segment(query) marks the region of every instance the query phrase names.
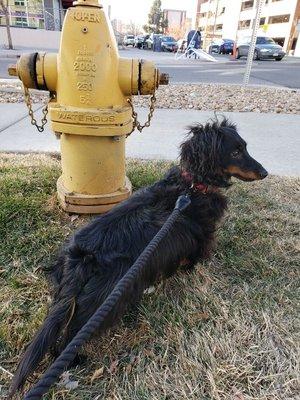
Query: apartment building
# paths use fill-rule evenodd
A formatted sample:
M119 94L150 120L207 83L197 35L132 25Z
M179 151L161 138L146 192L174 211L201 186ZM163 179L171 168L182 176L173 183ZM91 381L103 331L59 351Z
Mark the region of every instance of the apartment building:
M168 20L168 27L165 31L165 34L169 34L169 35L181 37L185 34L186 28L186 23L187 19L186 12L185 10L165 9L163 10L164 18Z
M251 36L252 30L254 24L258 0L198 0L196 23L204 32L204 36L208 42L213 38L228 38L240 41L247 37ZM300 51L299 27L300 19L300 0L265 0L262 11L260 22L259 34L271 37L278 43L283 46L284 50L295 55Z
M62 26L65 10L68 6L72 5L72 0L9 0L8 5L9 20L11 26L33 28L38 28L50 30L60 30ZM5 21L4 14L0 8L0 25L5 25Z

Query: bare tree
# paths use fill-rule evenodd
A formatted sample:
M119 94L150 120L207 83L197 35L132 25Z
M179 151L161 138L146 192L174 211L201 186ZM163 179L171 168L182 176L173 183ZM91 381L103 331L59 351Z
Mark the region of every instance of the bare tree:
M8 47L9 49L13 49L12 39L11 35L9 18L8 5L8 0L0 0L0 8L3 12L5 17L7 34L8 42Z
M186 29L185 27L173 26L172 26L167 29L166 34L172 36L177 40L181 39L185 37Z
M130 20L129 24L126 25L126 29L128 33L131 33L136 36L141 33L141 29L139 25L137 25L134 21Z

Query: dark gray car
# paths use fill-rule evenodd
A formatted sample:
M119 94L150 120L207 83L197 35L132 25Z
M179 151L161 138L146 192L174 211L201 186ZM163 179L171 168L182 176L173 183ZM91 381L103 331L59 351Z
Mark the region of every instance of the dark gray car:
M178 50L178 45L176 41L173 37L169 36L162 36L161 39L161 47L162 51L173 51L173 52Z
M276 44L272 38L266 37L257 37L255 49L254 54L254 60L267 59L274 59L279 62L285 55L285 53L280 45ZM243 56L248 56L249 49L250 45L250 39L244 42L246 43L242 43L237 46L236 54L236 58L238 59Z

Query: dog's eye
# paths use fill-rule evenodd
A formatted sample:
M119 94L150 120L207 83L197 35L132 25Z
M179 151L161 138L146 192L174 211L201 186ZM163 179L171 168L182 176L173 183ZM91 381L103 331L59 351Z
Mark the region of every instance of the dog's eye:
M240 155L241 151L238 149L237 149L231 153L231 156L234 157L238 157Z

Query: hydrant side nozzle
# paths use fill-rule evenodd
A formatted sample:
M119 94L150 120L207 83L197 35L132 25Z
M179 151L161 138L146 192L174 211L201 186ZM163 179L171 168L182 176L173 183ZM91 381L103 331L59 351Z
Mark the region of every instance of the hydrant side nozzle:
M36 61L38 53L26 53L21 56L18 61L16 71L17 69L17 74L25 87L34 89L38 89L38 84L36 74Z
M19 59L16 65L9 68L10 75L17 76L22 81L24 86L28 88L44 90L48 90L53 92L56 91L57 73L57 55L53 53L31 53L29 54L23 54Z

